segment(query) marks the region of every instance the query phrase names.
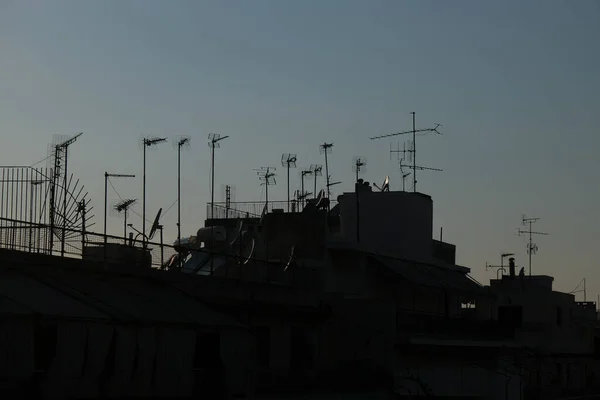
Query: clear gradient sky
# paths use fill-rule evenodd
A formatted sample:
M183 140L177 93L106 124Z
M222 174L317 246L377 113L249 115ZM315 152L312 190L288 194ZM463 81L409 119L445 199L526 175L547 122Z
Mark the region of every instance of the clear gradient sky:
M552 234L538 239L539 252L534 258L534 272L554 275L557 289L570 292L586 276L589 301L600 292L600 266L597 248L600 237L600 114L600 2L592 0L568 1L314 0L82 1L0 0L0 164L30 164L45 157L53 134L86 133L71 149L69 165L90 191L96 211L97 231L102 231L103 171L141 174L142 154L138 141L143 135L192 136L192 147L183 154L183 234L190 235L202 226L209 195L210 153L205 138L210 131L230 136L217 152L216 195L219 200L221 183L234 184L238 202L262 199L254 167L278 166L279 180L270 197L285 199L285 181L280 159L282 152L298 153L299 167L322 161L317 145L326 140L336 144L330 162L332 178L343 182L336 191L351 190L353 182L351 165L354 155L368 158L367 180L379 182L389 173L394 190L401 186L396 162L389 159L389 146L398 140L369 141L370 136L411 128L410 111L416 111L418 128L441 122L444 135L418 138L418 164L445 169L443 173L420 172L418 189L434 198L434 232L444 226L444 240L457 244L458 263L471 268L474 277L485 284L494 273L485 271L485 262L498 263L500 252L515 251L518 265L526 265L525 239L516 235L522 213L543 218L534 228ZM170 142L148 154L148 219L162 206L165 210L176 200L176 152ZM121 196L141 198L141 179L113 181ZM176 210L174 206L163 219L167 239L176 238ZM119 235L122 221L117 217L109 217L109 231ZM294 172L292 188L299 187L298 172Z

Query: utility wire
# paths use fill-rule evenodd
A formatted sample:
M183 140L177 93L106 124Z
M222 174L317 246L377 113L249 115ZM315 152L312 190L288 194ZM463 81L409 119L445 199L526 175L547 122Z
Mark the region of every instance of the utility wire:
M30 167L33 167L47 160L53 156L53 154L50 155L39 161L35 163L30 165Z

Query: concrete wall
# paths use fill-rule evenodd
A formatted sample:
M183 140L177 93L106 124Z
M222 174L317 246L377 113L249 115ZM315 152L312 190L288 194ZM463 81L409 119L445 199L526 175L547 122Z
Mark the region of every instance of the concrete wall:
M0 326L0 337L7 340L0 340L0 368L3 376L10 376L17 381L32 382L36 369L43 377L38 393L51 398L100 398L103 392L112 397L136 396L147 397L151 395L159 397L191 397L195 388L193 368L196 332L188 328L168 327L144 327L124 326L95 322L59 320L48 321L45 326L54 328L54 335L50 335L48 330L35 333L40 326L34 319L4 319ZM242 393L249 392L247 343L248 337L242 331L232 332L221 339L221 352L231 392ZM45 361L44 354L49 355Z
M521 305L523 312L523 325L518 334L518 338L521 342L534 346L540 346L546 350L559 353L591 353L593 349L593 331L586 320L591 321L594 317L593 312L586 312L574 302L574 295L552 291L548 285L548 279L541 280L544 284L538 284L539 280L532 282L518 278L514 280L492 280L490 288L492 293L497 294L497 299L494 305L492 315L494 319L498 319L498 307L510 305ZM558 309L561 314L561 323L558 327Z
M359 195L360 241L362 246L391 254L401 254L406 257L423 258L431 258L432 248L433 208L431 198L423 194L403 192L375 192L360 190ZM356 241L356 193L344 193L338 197L340 208L340 234L347 240Z

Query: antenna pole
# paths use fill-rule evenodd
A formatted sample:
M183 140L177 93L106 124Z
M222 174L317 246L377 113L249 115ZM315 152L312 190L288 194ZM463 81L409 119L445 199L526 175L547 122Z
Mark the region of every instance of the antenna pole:
M181 144L181 140L178 144L178 151L177 160L178 166L177 177L178 175L177 182L177 214L177 232L178 230L177 236L178 244L180 247L181 237L181 200L180 202L181 194L181 176L180 159L182 142ZM181 261L179 259L180 263L181 265ZM126 213L125 216L126 218Z
M146 228L145 230L146 224L146 150L147 144L146 139L144 139L143 154L143 203L142 208L143 206L142 219L142 247L145 248L146 246ZM106 240L106 233L105 235L105 242Z
M61 243L61 257L64 257L65 249L66 234L67 214L67 190L68 156L68 145L64 147L64 154L65 164L63 182L63 221Z
M104 191L104 226L103 228L104 246L106 249L107 241L107 190L108 176L108 172L105 171L104 178L105 176L104 182L105 180Z
M209 143L212 149L211 162L211 219L215 220L214 213L214 181L215 149L220 141L229 137L225 136L222 137L218 134L209 134ZM214 247L215 243L214 234L214 225L211 225L211 256L210 273L212 276L214 267Z
M124 213L124 239L126 245L127 233L127 215L128 211L127 208L125 208Z
M416 187L417 182L416 175L416 119L415 112L411 112L412 116L413 128L412 132L413 136L413 155L412 153L413 159L413 192L417 192Z
M305 174L303 173L305 172L304 169L301 173L301 188L302 204L304 207L304 193L305 195L304 188L304 178Z
M144 138L143 141L143 195L142 230L142 238L143 248L146 249L146 229L145 231L146 223L146 148L159 143L166 141L166 138Z
M328 162L327 151L325 151L325 159L326 177L327 196L328 200L330 196L330 185L329 187L330 177L328 171Z
M532 266L532 255L537 252L537 245L533 241L533 235L548 235L548 233L540 232L536 232L532 231L532 224L541 218L526 218L523 214L522 221L523 225L529 225L529 231L519 229L518 233L520 235L524 234L528 234L528 241L527 248L529 264L529 275L531 278Z
M121 177L125 178L130 177L132 178L136 176L135 175L127 174L111 174L105 171L104 176L105 180L104 191L104 228L103 232L104 240L104 246L106 250L107 240L107 186L109 177Z

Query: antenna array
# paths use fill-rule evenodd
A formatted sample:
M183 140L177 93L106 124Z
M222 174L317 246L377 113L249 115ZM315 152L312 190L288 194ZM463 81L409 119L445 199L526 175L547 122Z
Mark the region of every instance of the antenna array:
M366 165L367 161L365 157L354 157L353 162L352 168L356 175L356 182L358 182L360 174L366 172Z
M538 232L532 231L532 224L538 221L541 218L526 218L525 214L523 214L522 219L522 223L524 226L528 226L529 229L527 230L518 229L519 236L524 235L529 235L527 246L527 251L529 258L529 276L531 276L532 268L532 255L536 253L538 249L537 244L533 243L533 235L548 235L548 233L542 232Z
M259 177L260 185L265 185L265 197L266 199L264 212L268 211L268 188L272 185L276 185L276 181L275 176L277 175L273 172L277 169L274 167L262 167L256 170Z
M398 153L402 152L403 156L400 162L400 168L406 167L413 170L413 191L416 192L416 186L417 182L416 175L416 170L421 170L442 171L441 169L425 167L425 166L416 166L416 133L424 133L433 132L439 134L438 128L443 125L437 124L432 128L416 129L416 116L415 112L411 112L412 116L413 127L412 130L389 134L371 137L370 139L373 140L397 136L407 134L412 134L412 141L408 143L408 150L405 142L403 151L390 149L390 153ZM412 165L402 163L405 159L412 161Z

